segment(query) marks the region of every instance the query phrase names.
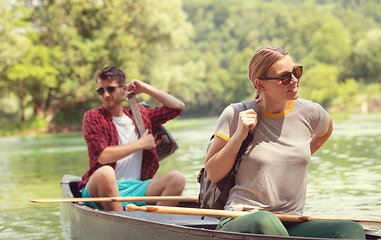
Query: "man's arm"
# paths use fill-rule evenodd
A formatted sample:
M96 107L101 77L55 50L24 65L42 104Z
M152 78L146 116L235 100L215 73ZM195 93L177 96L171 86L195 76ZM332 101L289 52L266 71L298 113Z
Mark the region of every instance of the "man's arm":
M324 135L320 137L316 135L313 136L311 141L310 143L311 155L317 151L328 139L331 135L333 130L333 123L331 118L330 117L329 124L327 131Z
M130 91L134 91L135 95L139 94L140 93L145 93L156 99L158 101L165 106L169 108L178 109L184 109L185 107L184 103L169 94L162 91L156 88L152 87L152 86L141 81L136 79L133 79L127 86L127 90Z
M103 151L98 158L99 163L103 164L112 163L117 161L141 149L150 149L156 147L154 138L152 134L148 134L148 129L138 140L124 145L110 146L106 147ZM157 100L166 107L176 109L184 109L185 105L181 101L167 93L164 92L134 78L127 86L127 91L134 91L135 94L144 93L149 95Z
M98 162L101 164L107 164L115 162L141 149L150 149L156 147L154 138L152 134L148 134L148 130L146 130L142 137L141 137L137 140L127 144L114 146L109 146L105 148L98 158Z

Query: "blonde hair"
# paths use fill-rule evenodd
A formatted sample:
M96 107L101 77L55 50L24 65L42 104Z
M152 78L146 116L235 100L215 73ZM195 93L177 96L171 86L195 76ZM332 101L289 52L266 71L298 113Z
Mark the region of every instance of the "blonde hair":
M248 66L248 75L251 82L254 87L257 88L256 87L254 83L255 79L262 78L266 78L266 75L269 69L273 64L282 59L287 55L288 55L288 52L281 48L269 46L264 46L255 51L250 60ZM259 92L257 89L254 98L258 98Z

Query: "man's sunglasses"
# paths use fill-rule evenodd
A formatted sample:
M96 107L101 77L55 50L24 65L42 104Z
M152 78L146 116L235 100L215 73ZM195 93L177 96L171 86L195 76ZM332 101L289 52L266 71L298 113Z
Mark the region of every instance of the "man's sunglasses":
M277 78L259 78L257 79L264 80L272 80L274 79L281 80L282 84L284 85L288 85L291 81L292 75L296 76L295 77L295 78L300 79L301 75L302 77L303 70L303 66L296 66L292 72L285 72L281 77Z
M103 95L105 92L106 91L110 94L112 94L115 90L118 87L122 87L124 84L117 86L113 87L115 86L104 88L97 88L96 91L99 95Z

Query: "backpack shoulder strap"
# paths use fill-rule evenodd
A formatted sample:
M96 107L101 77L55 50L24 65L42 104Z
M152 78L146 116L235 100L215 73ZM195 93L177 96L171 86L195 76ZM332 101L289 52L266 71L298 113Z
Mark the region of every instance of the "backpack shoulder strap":
M257 114L259 117L261 114L261 112L259 107L256 101L254 100L249 100L247 101L242 101L243 105L247 108L245 109L253 109Z
M134 92L132 92L127 95L127 96L132 112L135 119L140 136L141 136L144 134L145 130L145 128L141 114L138 107L138 103L136 98Z
M234 175L235 176L238 171L240 164L242 159L241 158L248 146L252 141L254 136L254 132L255 132L258 126L260 121L258 121L254 129L248 132L248 136L246 138L243 142L237 155L236 159L235 164L232 169L230 174ZM254 110L257 114L258 120L260 120L261 116L261 113L258 105L255 100L251 100L247 101L242 101L242 103L245 107L247 109L254 109Z

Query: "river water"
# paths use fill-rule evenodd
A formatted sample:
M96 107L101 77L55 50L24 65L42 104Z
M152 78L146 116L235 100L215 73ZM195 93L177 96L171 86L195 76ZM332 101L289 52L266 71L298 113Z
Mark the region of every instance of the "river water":
M39 198L57 198L61 197L60 180L64 174L68 174L81 176L86 171L88 164L87 148L80 132L71 133L31 136L14 136L0 138L0 239L64 239L60 222L59 204L53 203L30 203L28 199ZM333 134L323 147L312 157L309 169L307 200L305 215L323 217L381 220L381 120L363 120L363 116L355 115L351 121L335 121ZM179 170L186 176L187 184L183 196L196 196L199 188L196 177L203 164L206 148L218 118L204 118L202 119L179 119L167 127L178 142L179 148L173 155L161 162L157 176L171 170Z

